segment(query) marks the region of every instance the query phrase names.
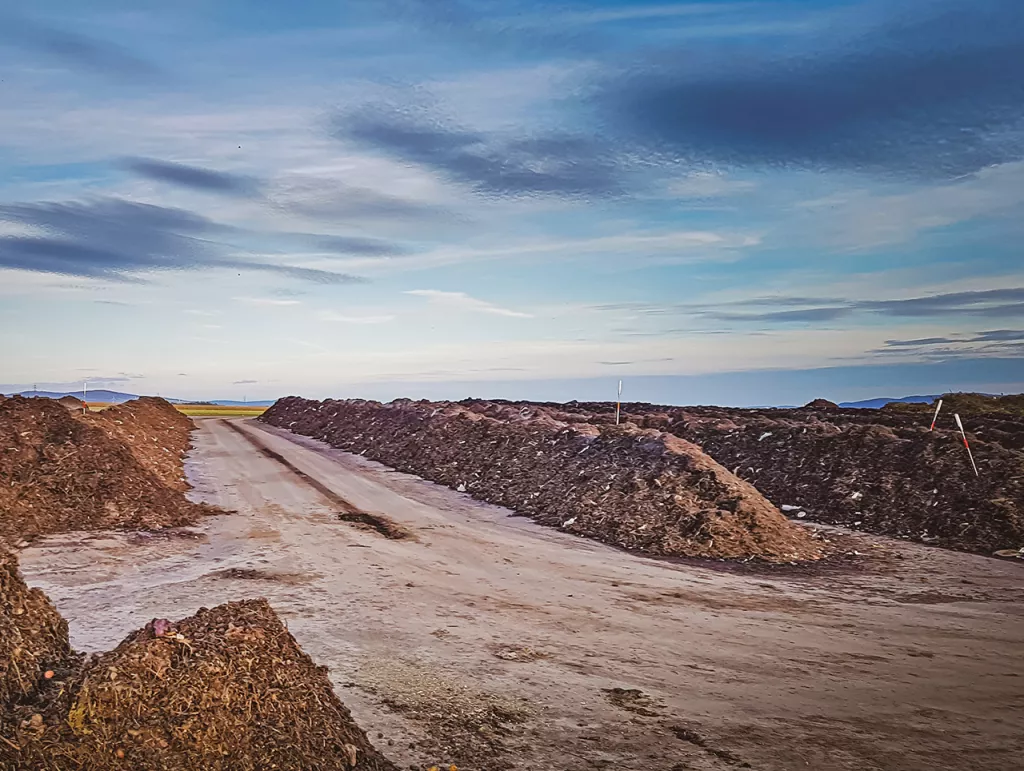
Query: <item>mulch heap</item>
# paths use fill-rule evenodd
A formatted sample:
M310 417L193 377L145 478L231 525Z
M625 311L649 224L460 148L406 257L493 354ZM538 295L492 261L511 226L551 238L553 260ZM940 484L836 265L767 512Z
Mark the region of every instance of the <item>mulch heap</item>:
M361 400L316 402L292 397L280 400L259 419L468 493L481 500L504 506L541 523L611 544L656 555L791 562L821 559L828 544L815 534L789 521L750 484L739 479L693 444L656 430L562 422L551 416L490 403L477 403L472 409L462 404L400 401L386 405Z
M170 488L184 491L189 488L182 471L185 456L190 446L190 435L195 427L193 421L161 397L140 397L131 401L107 408L98 413L89 413L85 417L112 437L125 444L143 467L150 471Z
M29 698L46 681L45 673L60 669L73 659L68 637L68 625L41 589L29 589L20 575L15 556L0 543L0 706L13 705Z
M334 693L325 668L316 666L301 649L264 599L229 603L174 623L158 619L124 640L117 648L84 662L69 651L67 625L39 589L27 589L10 552L0 554L0 769L24 771L289 771L397 771L396 767L377 752Z
M700 445L713 458L754 485L776 505L790 507L791 516L802 512L807 519L967 551L985 553L1024 547L1024 397L987 397L971 394L946 395L936 430L928 431L935 405L893 405L891 409L842 409L821 400L798 409L740 409L713 407L673 407L636 403L622 404L623 419L669 432ZM572 403L556 407L574 419L606 424L614 422L614 403ZM976 476L951 413L961 415L979 472ZM507 403L507 408L524 409L525 403Z
M0 537L13 543L47 533L114 528L156 528L192 524L215 509L188 501L183 494L187 487L182 478L182 459L188 440L188 418L168 414L176 411L163 400L146 399L94 415L75 414L54 400L13 396L0 403Z

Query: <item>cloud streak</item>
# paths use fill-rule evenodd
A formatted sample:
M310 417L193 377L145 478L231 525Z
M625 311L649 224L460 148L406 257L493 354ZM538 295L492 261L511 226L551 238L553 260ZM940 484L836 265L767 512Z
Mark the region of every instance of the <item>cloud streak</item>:
M407 290L406 294L423 297L432 303L448 307L456 310L519 318L532 318L531 314L517 311L499 306L470 296L465 293L426 289Z
M194 166L148 158L129 158L122 161L122 165L133 173L148 179L198 191L234 196L248 197L256 194L260 188L254 178Z
M153 81L163 77L165 72L151 62L136 55L122 46L77 32L73 32L27 19L0 15L0 44L16 45L22 48L40 52L60 62L72 70L87 70L106 76L129 81Z
M609 152L596 141L569 134L551 134L535 136L499 137L448 125L441 121L418 118L381 108L338 118L335 123L335 135L403 161L422 165L486 194L504 196L560 195L564 196L601 197L621 193L623 187L619 171Z
M200 215L184 210L112 198L97 198L86 201L29 203L0 205L0 221L11 221L39 233L34 235L0 236L0 268L11 268L35 272L123 281L139 281L137 274L155 270L191 270L216 268L268 272L301 280L332 284L362 283L365 279L356 276L290 265L237 259L231 248L213 238L231 231Z

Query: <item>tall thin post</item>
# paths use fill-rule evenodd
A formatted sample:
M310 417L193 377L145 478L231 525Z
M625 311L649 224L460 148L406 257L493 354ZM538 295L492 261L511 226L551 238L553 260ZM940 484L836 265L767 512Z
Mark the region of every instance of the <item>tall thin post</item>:
M942 406L943 400L940 398L938 401L929 431L933 431L940 411Z
M83 415L88 411L87 398L87 381L83 381Z
M618 380L618 385L615 422L618 426L620 422L621 394L622 396L622 381Z
M971 451L968 442L962 422L958 414L954 414L956 423L961 432L962 438L969 455L973 469L977 477L979 473Z

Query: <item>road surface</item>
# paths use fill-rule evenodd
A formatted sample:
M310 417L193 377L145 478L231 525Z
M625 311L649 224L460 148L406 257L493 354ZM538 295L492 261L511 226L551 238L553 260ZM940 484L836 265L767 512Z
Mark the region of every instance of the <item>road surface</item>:
M863 542L893 556L869 572L812 576L750 575L642 558L541 526L455 492L255 422L202 419L187 468L197 498L232 510L193 529L152 535L112 533L53 536L23 551L21 564L30 583L44 587L70 622L73 643L81 650L105 650L154 617L179 618L228 600L265 595L312 659L328 667L339 694L376 744L404 769L454 762L464 769L715 771L744 767L769 771L1019 769L1024 754L1024 570L1016 564L878 539Z

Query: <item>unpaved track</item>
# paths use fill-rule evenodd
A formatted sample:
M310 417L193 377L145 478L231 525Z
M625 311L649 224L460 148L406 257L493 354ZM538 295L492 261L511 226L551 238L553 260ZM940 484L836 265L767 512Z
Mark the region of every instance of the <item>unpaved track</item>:
M415 703L449 687L485 704L500 698L527 706L531 715L499 738L503 753L481 760L462 758L462 768L571 770L596 768L719 771L730 768L892 770L1021 768L1024 750L1024 570L1017 564L874 539L899 558L871 573L809 577L747 576L641 558L539 526L461 495L259 423L200 420L189 469L198 497L238 512L207 520L194 534L53 536L22 552L22 567L31 583L44 587L70 622L73 643L85 651L108 648L153 617L180 617L231 599L267 596L307 652L329 669L341 696L377 744L403 767L449 760L428 737L429 723L391 705ZM338 517L353 510L395 522L414 535L400 541ZM647 696L641 715L612 704L603 688L641 689ZM545 655L535 661L504 660L495 652L523 646Z

